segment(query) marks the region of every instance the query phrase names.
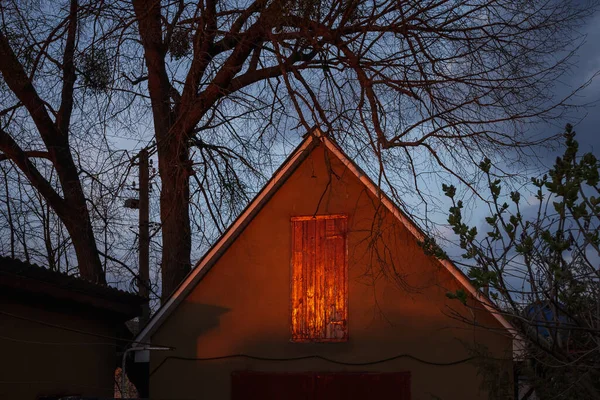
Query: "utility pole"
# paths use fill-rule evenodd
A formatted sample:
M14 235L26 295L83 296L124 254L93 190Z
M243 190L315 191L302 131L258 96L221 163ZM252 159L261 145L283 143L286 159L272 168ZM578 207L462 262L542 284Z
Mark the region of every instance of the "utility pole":
M139 252L138 291L140 296L145 299L142 308L142 314L140 318L140 330L146 325L150 318L149 297L149 289L150 285L149 272L149 168L148 151L143 148L139 153Z
M138 227L139 253L138 251L138 272L136 278L138 290L138 295L144 300L142 304L142 311L139 321L139 332L147 325L150 318L149 296L150 292L149 263L149 247L150 243L149 224L150 164L148 150L144 148L140 150L136 158L138 159L139 188L136 188L135 180L132 184L132 189L139 192L138 198L127 198L124 203L125 208L137 209L139 214ZM146 350L161 350L164 348L144 347L133 347L125 350L123 354L121 377L121 398L126 397L127 391L125 370L126 366L128 352ZM147 393L147 385L142 386L146 386L143 390Z
M138 266L137 283L139 296L146 300L142 306L142 314L140 317L140 329L144 327L150 319L149 296L150 289L149 266L149 247L150 243L149 226L149 208L150 176L149 172L150 162L147 149L143 149L138 153L139 181L139 190L135 186L135 182L133 182L133 190L139 191L139 198L129 198L125 200L125 207L133 209L138 209L139 215L138 237L139 239Z

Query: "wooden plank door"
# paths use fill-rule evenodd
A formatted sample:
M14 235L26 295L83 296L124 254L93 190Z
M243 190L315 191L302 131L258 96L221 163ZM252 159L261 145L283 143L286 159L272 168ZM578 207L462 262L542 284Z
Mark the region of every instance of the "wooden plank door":
M291 305L292 342L333 342L346 341L348 337L348 312L347 229L347 217L343 215L325 215L313 217L292 217Z

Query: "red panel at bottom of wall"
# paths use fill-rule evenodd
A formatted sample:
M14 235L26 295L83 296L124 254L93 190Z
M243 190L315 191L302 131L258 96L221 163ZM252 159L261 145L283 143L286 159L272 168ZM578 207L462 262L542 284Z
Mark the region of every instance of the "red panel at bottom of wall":
M358 400L392 398L398 400L410 400L410 372L383 373L361 372L343 372L337 373L323 372L284 373L248 371L240 371L232 373L232 400Z

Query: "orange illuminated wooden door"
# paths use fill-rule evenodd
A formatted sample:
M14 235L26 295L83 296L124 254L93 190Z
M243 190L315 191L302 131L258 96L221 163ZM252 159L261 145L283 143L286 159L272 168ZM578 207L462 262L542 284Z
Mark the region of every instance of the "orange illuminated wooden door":
M291 302L292 341L298 342L313 341L321 342L334 341L346 341L348 337L347 254L347 217L343 215L326 215L313 217L293 217L291 221L292 227Z

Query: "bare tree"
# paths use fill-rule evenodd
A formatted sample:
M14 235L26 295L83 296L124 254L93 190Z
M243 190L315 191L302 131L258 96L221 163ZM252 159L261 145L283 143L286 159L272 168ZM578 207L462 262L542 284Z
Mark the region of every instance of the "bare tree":
M419 174L433 169L450 174L476 189L467 165L502 148L515 152L549 138L531 138L521 133L521 122L559 116L565 104L552 96L551 86L567 69L579 37L576 29L582 19L594 11L595 3L583 4L572 1L532 1L525 4L514 0L448 1L259 0L248 2L202 0L198 1L115 0L98 3L71 1L68 13L57 14L40 24L19 16L23 6L8 1L2 10L13 19L3 19L2 73L20 111L24 106L46 147L42 152L57 169L63 192L59 199L42 185L33 170L37 148L14 148L17 131L5 132L2 150L33 181L61 219L68 220L73 209L84 215L83 200L72 175L73 160L54 149L68 149L68 140L54 134L68 131L77 74L86 90L107 93L102 112L129 127L141 121L131 110L143 111L149 104L160 175L160 193L162 296L168 296L189 271L196 204L225 204L231 211L203 210L207 220L218 230L245 200L246 180L260 182L275 133L298 129L303 133L317 125L379 175L380 183L397 196L399 187L395 169L403 171L400 183L419 187ZM54 101L42 101L27 81L57 91L52 75L34 76L39 66L37 59L61 72L61 89ZM7 36L11 21L19 21L20 32L36 31L39 37L19 58ZM71 236L86 237L87 242L72 243L82 256L96 245L87 224L66 223ZM69 212L59 211L63 201L70 202ZM31 70L23 69L28 57L33 59ZM92 269L97 272L101 261L94 259ZM2 115L9 116L13 108L7 107Z
M3 60L0 69L3 78L0 83L3 108L0 112L0 162L3 172L3 186L7 199L2 210L10 240L6 253L68 273L79 273L83 278L105 283L108 272L112 283L126 284L135 273L129 256L134 246L134 233L130 231L122 196L133 161L127 151L115 151L106 130L110 128L110 117L122 113L122 104L107 96L103 88L108 79L106 60L101 51L88 52L89 42L95 40L86 33L89 25L93 25L97 19L94 6L89 3L67 2L59 4L33 1L29 2L3 2L0 6L2 20ZM114 103L120 111L111 112L109 105ZM122 123L119 128L126 130L128 124ZM127 117L133 120L132 113L127 113Z
M13 162L39 192L61 220L68 231L76 253L81 277L96 282L106 282L98 252L84 193L69 142L76 76L75 69L75 54L78 26L78 2L74 0L69 5L68 14L53 27L43 27L49 34L39 42L33 31L33 25L21 35L16 35L12 44L8 37L14 25L31 22L23 19L26 10L17 6L11 9L1 4L3 25L0 34L0 70L4 82L13 96L13 103L2 111L5 120L0 130L0 149L2 156ZM57 61L60 73L60 97L44 100L34 85L35 75L41 67L42 55L47 63L55 59L48 53L53 43L58 40L62 42L62 57ZM20 132L11 123L10 113L26 109L29 126L36 131L43 147L25 148L19 137ZM60 193L56 190L36 165L35 158L41 158L51 163L60 183ZM14 47L30 51L19 58ZM18 43L21 39L27 46L20 47ZM37 54L31 52L32 48L39 48Z
M569 2L457 1L340 1L297 0L239 2L132 0L146 63L146 74L152 109L162 185L161 195L163 295L169 294L189 270L190 238L189 211L191 163L189 150L197 144L206 146L205 132L227 122L228 118L250 114L261 119L262 110L281 110L306 130L318 124L343 143L375 154L378 165L386 164L381 150L396 148L403 166L417 170L415 158L429 157L443 169L466 182L462 163L503 147L514 148L530 146L535 142L497 123L510 121L515 126L521 121L557 112L547 87L565 71L578 22L593 9ZM273 117L265 117L265 124L273 123ZM377 171L387 180L384 167Z

